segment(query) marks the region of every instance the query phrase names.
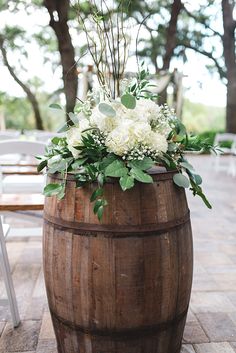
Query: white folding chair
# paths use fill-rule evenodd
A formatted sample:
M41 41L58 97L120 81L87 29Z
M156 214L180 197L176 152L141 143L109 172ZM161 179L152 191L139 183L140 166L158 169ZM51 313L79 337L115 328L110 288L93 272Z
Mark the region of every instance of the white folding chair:
M49 142L49 140L56 136L61 137L63 137L64 134L62 133L57 133L48 131L34 130L25 130L24 133L25 136L29 138L33 138L36 141L41 141L47 143Z
M228 171L228 174L234 177L236 176L236 137L232 145L231 150L230 163Z
M17 175L17 171L15 174L3 176L3 174L1 171L1 161L0 163L0 192L5 193L19 193L17 192L26 193L40 193L42 190L44 185L45 179L43 175L33 175L35 176L24 174L26 175ZM7 140L5 141L0 141L0 155L15 155L16 153L23 156L28 156L33 157L36 155L41 155L45 152L46 142L31 141L11 140Z
M0 141L14 139L18 138L20 135L20 131L17 131L8 130L4 131L0 131Z
M5 239L8 233L9 229L9 225L4 225L0 214L0 264L6 289L9 302L13 325L15 327L19 326L20 320L19 313L12 279L11 274ZM32 210L43 210L43 199L42 195L38 194L33 195L20 193L19 189L17 194L0 194L0 212L11 211L16 211L21 210L25 211ZM16 152L20 154L33 156L36 155L43 155L45 148L45 144L41 142L37 142L14 140L0 141L0 155L9 154L15 154Z
M0 216L0 265L6 289L12 320L14 328L18 326L20 322L20 318L17 303L14 287L12 278L11 273L9 261L6 247L5 238L7 235L9 228L8 226L3 226Z
M219 146L220 146L221 141L222 142L228 142L226 141L232 142L232 146L230 148L220 147L218 148L221 150L216 152L216 154L212 154L213 158L213 167L216 172L219 172L220 170L224 170L228 172L228 174L231 167L231 165L230 167L231 161L229 164L230 159L225 160L223 157L225 155L233 156L235 147L236 139L236 134L230 133L217 133L214 141L214 145Z

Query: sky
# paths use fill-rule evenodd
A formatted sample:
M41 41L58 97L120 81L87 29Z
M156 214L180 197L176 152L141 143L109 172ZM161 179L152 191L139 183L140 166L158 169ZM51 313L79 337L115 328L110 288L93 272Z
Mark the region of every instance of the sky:
M188 61L184 64L174 63L174 66L179 66L179 70L184 74L183 82L186 97L192 101L214 106L225 106L226 102L226 89L225 84L221 83L217 74L211 75L206 66L212 62L199 54L190 51L187 53ZM28 55L27 70L21 72L21 79L26 80L37 75L43 82L43 89L51 93L59 88L62 83L60 79L61 73L60 66L53 73L50 63L44 64L42 52L35 44L32 43L27 46ZM17 16L9 13L0 13L0 30L6 25L11 25L16 23L26 28L29 33L33 33L38 25L47 26L49 21L48 15L45 8L44 13L36 11L28 16L23 9ZM6 68L0 63L0 91L6 92L10 95L15 96L23 96L24 94L21 89L10 76ZM136 65L136 60L133 56L127 63L127 70L131 72ZM9 60L13 66L17 64L18 58L14 57L12 53L8 53ZM78 39L76 33L72 31L75 43Z

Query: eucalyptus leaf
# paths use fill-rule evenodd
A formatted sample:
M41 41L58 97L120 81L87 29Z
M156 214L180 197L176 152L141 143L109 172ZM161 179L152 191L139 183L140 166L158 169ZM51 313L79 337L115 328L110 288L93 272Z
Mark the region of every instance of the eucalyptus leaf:
M98 107L99 111L104 115L110 117L114 117L116 116L116 112L111 105L110 105L106 103L103 102L98 105Z
M50 108L52 109L63 110L63 109L59 104L53 103L54 104L50 104L49 107Z
M183 168L187 169L191 172L193 173L195 171L193 166L189 163L186 161L182 162L180 162L180 164Z
M121 97L121 103L128 109L134 109L136 106L136 98L132 95L127 93L125 94Z
M59 133L66 132L69 128L67 124L68 123L64 123L58 130L57 132Z
M176 185L180 187L187 188L191 185L190 184L189 180L186 176L181 173L180 173L173 175L173 180Z
M69 113L68 114L68 115L70 119L75 125L79 123L79 120L77 115L71 112Z
M197 185L201 185L202 184L202 180L201 176L197 174L193 174L195 181Z

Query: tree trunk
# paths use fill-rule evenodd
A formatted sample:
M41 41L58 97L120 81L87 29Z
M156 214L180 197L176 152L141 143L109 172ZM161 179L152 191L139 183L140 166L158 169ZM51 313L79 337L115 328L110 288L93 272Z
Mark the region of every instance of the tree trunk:
M68 21L68 16L70 5L70 0L44 0L44 4L48 11L50 16L50 25L53 29L56 35L58 42L58 48L60 53L61 61L63 72L63 77L64 89L66 100L66 112L68 113L74 110L76 102L78 83L78 79L76 67L75 55L75 51L73 46L71 37L69 32Z
M226 69L227 85L227 95L226 118L226 127L227 131L232 133L236 133L236 71L235 38L235 31L236 23L233 17L234 5L228 0L222 0L223 28L224 26L223 42L224 56Z
M6 50L4 47L4 40L1 35L0 38L0 51L1 49L4 64L7 68L10 74L13 78L19 85L24 91L26 93L27 97L31 104L34 112L35 122L36 128L39 130L43 130L43 125L42 118L40 113L39 106L37 99L35 95L30 89L30 88L23 83L17 76L15 72L13 67L9 64L7 56Z
M173 0L173 3L171 9L171 16L168 28L167 27L166 35L165 54L163 58L163 65L162 70L169 71L171 59L172 59L177 43L177 27L178 17L180 13L183 6L181 0ZM163 104L167 102L167 88L162 92L161 93L159 99L159 104Z
M236 134L236 84L235 80L228 80L227 87L227 96L226 115L226 128L227 132L234 133Z

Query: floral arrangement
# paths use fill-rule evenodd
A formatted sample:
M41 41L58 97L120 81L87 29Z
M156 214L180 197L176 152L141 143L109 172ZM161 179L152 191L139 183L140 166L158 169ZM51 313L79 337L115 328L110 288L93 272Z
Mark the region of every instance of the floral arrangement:
M190 188L194 195L199 195L210 209L210 204L203 193L201 186L202 180L185 157L185 151L206 151L212 149L212 146L196 137L188 136L185 126L176 117L174 111L166 105L159 106L156 102L156 96L150 92L151 85L148 79L148 73L142 65L137 77L129 81L122 81L122 93L120 98L112 98L102 89L98 92L90 94L86 102L81 102L76 108L75 113L69 113L70 121L64 127L65 137L54 137L47 148L45 156L37 157L41 160L38 168L39 172L46 167L49 174L60 173L63 180L60 184L48 184L43 191L46 196L56 195L61 200L65 194L67 174L73 172L78 188L83 187L89 183L96 183L97 187L91 196L91 202L94 202L94 212L100 221L108 201L104 198L103 186L109 178L116 178L124 192L134 187L137 182L146 183L152 183L153 179L149 171L153 166L160 166L165 167L167 171L177 171L172 178L177 187ZM51 107L61 109L56 103Z

